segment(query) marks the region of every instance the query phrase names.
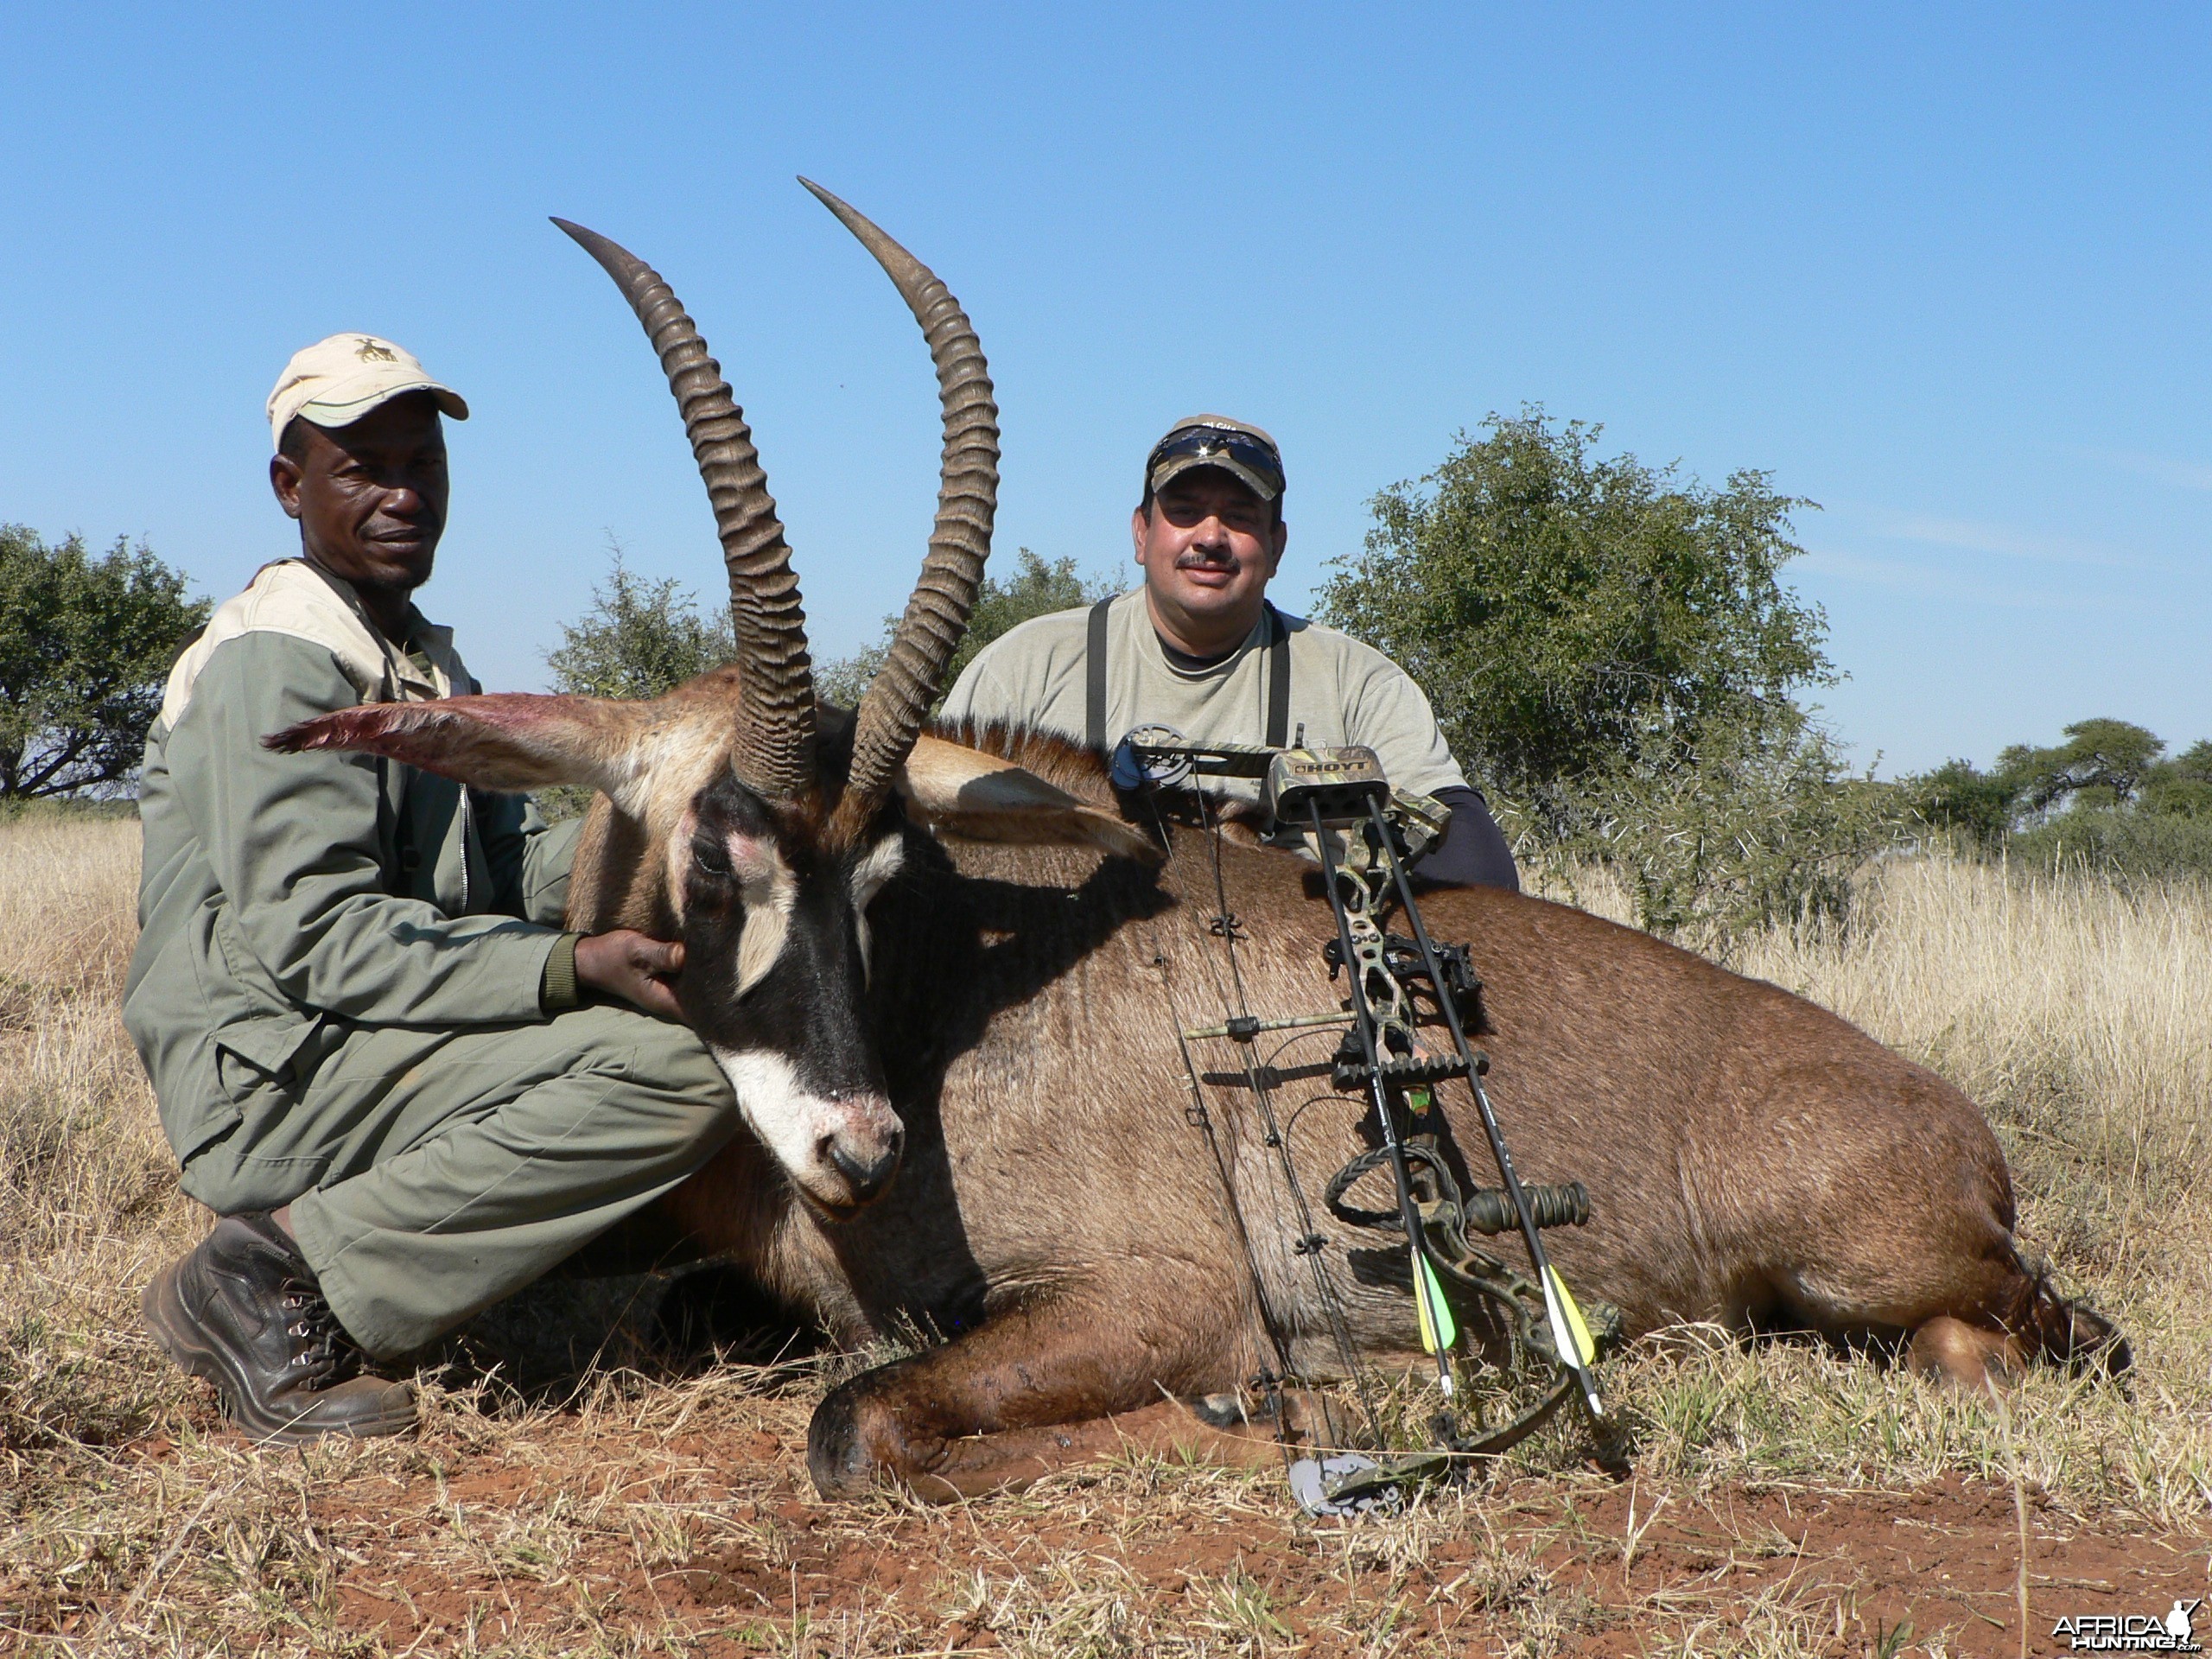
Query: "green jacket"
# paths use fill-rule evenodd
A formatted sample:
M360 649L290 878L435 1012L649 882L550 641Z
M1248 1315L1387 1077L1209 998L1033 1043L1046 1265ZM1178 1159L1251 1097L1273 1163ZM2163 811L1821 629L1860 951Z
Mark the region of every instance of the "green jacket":
M238 1100L264 1083L298 1084L333 1046L339 1024L461 1027L541 1020L547 963L557 942L576 825L548 830L525 797L482 792L372 755L271 753L260 739L301 720L371 701L413 700L480 690L450 648L450 633L410 613L416 663L369 628L350 589L295 559L264 567L245 593L224 605L177 665L148 742L140 799L144 847L137 944L124 993L124 1020L155 1086L165 1131L184 1162L239 1121Z

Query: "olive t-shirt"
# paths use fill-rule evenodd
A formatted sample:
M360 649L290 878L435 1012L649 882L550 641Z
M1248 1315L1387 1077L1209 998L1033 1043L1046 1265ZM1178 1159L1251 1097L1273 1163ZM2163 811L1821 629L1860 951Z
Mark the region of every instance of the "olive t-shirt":
M1468 786L1443 739L1427 699L1410 677L1382 654L1334 630L1278 611L1287 631L1290 664L1289 733L1303 724L1308 746L1363 745L1375 751L1393 787L1432 795ZM1105 731L1109 746L1138 725L1167 725L1193 742L1261 743L1266 737L1270 652L1265 613L1251 636L1228 658L1208 665L1182 668L1171 660L1151 622L1141 587L1115 598L1109 611ZM1032 620L980 651L954 686L942 711L947 720L997 721L1085 741L1089 611L1077 608ZM1256 781L1215 779L1224 795L1256 802Z

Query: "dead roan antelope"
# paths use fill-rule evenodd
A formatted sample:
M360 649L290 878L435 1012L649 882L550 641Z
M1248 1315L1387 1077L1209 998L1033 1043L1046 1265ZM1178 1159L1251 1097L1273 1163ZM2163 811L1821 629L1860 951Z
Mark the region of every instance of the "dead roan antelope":
M495 791L585 783L599 790L575 866L569 925L638 928L685 942L679 1001L726 1070L750 1129L664 1202L660 1218L851 1343L920 1331L945 1339L836 1388L812 1420L810 1466L825 1494L854 1494L887 1476L928 1494L975 1493L1128 1444L1202 1443L1211 1431L1179 1402L1236 1390L1283 1354L1306 1377L1342 1370L1278 1160L1239 1090L1218 1087L1198 1128L1177 1031L1222 1014L1215 853L1201 831L1118 805L1099 758L1057 740L1003 732L922 734L925 716L975 602L994 517L998 439L991 383L969 322L942 283L868 219L816 190L883 266L925 332L942 391L942 493L923 571L885 663L854 714L817 703L790 555L746 424L695 326L656 273L603 237L564 225L621 287L658 352L711 499L728 572L738 661L652 702L506 694L359 707L272 738L281 747L372 751ZM1423 906L1435 937L1469 943L1486 989L1484 1046L1523 1179L1585 1181L1591 1223L1551 1236L1569 1281L1619 1309L1630 1336L1683 1321L1808 1331L1890 1350L1971 1385L2030 1358L2124 1366L2127 1350L2101 1317L2058 1299L2016 1249L2008 1169L1984 1117L1961 1092L1809 1002L1575 909L1487 888L1434 892ZM1266 847L1224 844L1217 874L1251 941L1238 947L1246 1003L1264 1016L1332 1006L1318 952L1334 921L1303 860ZM1354 1349L1379 1358L1417 1353L1415 1311L1402 1287L1341 1271L1363 1236L1316 1207ZM1357 1148L1363 1103L1323 1085L1297 1122L1293 1154L1310 1194ZM1483 1144L1465 1097L1443 1102L1459 1146Z

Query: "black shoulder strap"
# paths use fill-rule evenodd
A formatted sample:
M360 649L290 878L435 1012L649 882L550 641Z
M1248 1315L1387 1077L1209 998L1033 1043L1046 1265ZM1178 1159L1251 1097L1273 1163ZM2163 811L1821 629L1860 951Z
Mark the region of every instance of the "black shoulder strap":
M1113 601L1109 597L1093 605L1089 616L1086 658L1086 741L1092 750L1102 753L1106 746L1106 720L1109 609ZM1270 636L1268 650L1268 709L1265 742L1278 749L1286 746L1289 736L1290 675L1290 645L1288 629L1270 601L1266 605Z
M1086 741L1094 752L1103 752L1106 747L1107 671L1109 610L1113 600L1109 597L1097 601L1091 608L1089 618L1086 667Z
M1282 748L1287 745L1290 694L1290 653L1288 629L1272 602L1266 603L1272 637L1268 650L1268 714L1265 741L1269 747Z

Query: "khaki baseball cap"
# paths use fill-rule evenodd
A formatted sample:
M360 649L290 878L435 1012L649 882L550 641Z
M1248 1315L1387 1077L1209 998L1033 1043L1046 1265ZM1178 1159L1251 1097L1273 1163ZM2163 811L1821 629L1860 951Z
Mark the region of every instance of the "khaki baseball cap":
M295 353L280 376L266 404L274 442L281 446L283 429L296 416L327 429L351 425L391 398L411 391L429 391L442 413L458 421L468 418L468 406L454 391L431 378L416 357L394 343L372 335L350 333L332 335Z
M1147 489L1154 493L1181 474L1203 467L1217 467L1235 475L1264 501L1274 501L1286 487L1281 454L1272 436L1257 427L1218 415L1201 414L1179 420L1154 448L1147 461Z

